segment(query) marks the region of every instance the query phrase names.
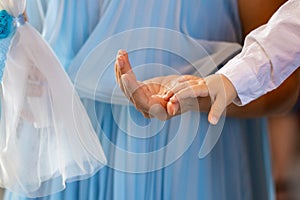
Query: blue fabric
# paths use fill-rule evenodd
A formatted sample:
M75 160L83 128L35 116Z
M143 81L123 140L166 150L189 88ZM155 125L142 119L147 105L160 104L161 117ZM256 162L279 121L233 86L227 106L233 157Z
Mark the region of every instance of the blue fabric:
M2 82L2 79L4 71L7 55L11 42L15 32L15 28L13 25L13 17L6 12L8 11L2 10L0 12L0 82Z
M48 4L48 0L27 0L26 3L26 12L28 19L28 20L32 26L36 28L40 33L43 31L43 25L47 11Z
M10 47L11 41L15 33L16 29L16 27L23 25L25 22L24 16L22 14L15 18L14 18L5 10L1 10L0 13L0 82L2 82L3 75L8 52Z
M100 4L101 0L88 0L84 1L64 0L47 0L47 9L44 22L44 26L42 34L45 38L50 44L53 48L63 65L67 68L74 57L80 49L85 42L96 25L99 19L100 15Z
M38 199L49 200L105 200L176 199L202 199L217 200L228 199L232 200L247 199L272 199L273 189L270 165L270 159L265 121L261 119L247 120L243 119L227 118L222 133L221 137L210 154L203 159L199 159L198 154L208 127L207 115L203 113L187 113L184 120L181 116L172 119L164 123L143 118L141 114L132 107L106 103L89 99L83 99L84 103L101 142L108 160L108 167L103 168L93 178L68 184L66 190L51 196ZM81 48L82 42L74 40L76 47L68 45L63 49L65 33L73 33L72 38L76 38L78 33L68 26L58 27L61 32L60 38L51 42L58 56L64 56L64 52L78 52L70 65L70 70L79 70L81 65L85 58L96 46L114 34L134 28L149 27L163 27L182 32L198 39L237 42L241 42L242 38L236 0L196 0L186 1L180 0L126 1L111 0L106 8L93 32ZM181 156L165 166L154 171L136 173L124 171L122 167L135 166L138 172L140 166L155 166L168 161L169 152L165 151L162 157L150 157L145 164L128 156L123 157L119 149L139 154L158 151L170 144L178 133L179 126L188 127L193 127L197 124L197 129L185 132L186 136L196 135ZM143 63L162 62L168 66L185 61L173 59L170 55L159 51L143 49L130 55L131 65L136 66ZM70 12L85 15L84 11L74 5L82 5L85 0L71 1L66 0L64 9L65 13L64 23L76 24L76 19L66 16ZM6 191L5 200L20 200L27 199ZM126 44L133 42L139 43L137 38L120 44L120 48L126 49ZM180 149L187 143L185 139L175 144L176 148ZM106 85L115 84L114 74L111 74L111 82L105 82ZM150 138L135 137L139 135L151 134ZM143 127L145 131L138 132L138 127ZM149 76L154 76L158 74L154 71ZM55 9L59 10L59 2ZM157 125L150 128L152 124ZM155 130L156 134L151 135Z
M50 44L65 68L67 68L74 57L76 55L91 33L96 25L102 12L103 5L100 6L103 0L94 0L78 1L74 2L73 0L27 0L26 14L28 15L29 21L44 37Z

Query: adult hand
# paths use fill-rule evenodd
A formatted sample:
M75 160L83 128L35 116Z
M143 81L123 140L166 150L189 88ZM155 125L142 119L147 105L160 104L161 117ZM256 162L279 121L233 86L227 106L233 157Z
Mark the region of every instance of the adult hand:
M127 52L123 50L120 50L117 56L115 66L115 72L117 81L121 89L125 95L133 104L146 118L150 118L155 117L161 120L166 120L173 116L169 115L166 110L167 102L163 97L166 91L171 88L173 83L177 80L178 75L170 76L158 77L141 82L137 80L135 75L132 69L129 61Z

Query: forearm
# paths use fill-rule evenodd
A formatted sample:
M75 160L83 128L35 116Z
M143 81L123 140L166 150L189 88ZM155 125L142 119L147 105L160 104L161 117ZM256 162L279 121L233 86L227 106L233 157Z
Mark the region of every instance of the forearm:
M246 0L238 0L239 13L243 32L244 38L253 30L262 25L267 23L267 22L273 14L281 5L287 1L288 0L250 0L252 1Z

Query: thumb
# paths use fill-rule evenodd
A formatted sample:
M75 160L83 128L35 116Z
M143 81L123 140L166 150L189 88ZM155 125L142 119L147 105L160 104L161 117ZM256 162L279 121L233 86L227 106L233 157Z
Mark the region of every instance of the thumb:
M124 93L125 93L127 97L131 98L133 94L140 86L139 82L135 79L136 78L128 74L123 74L121 77L121 82L124 86Z
M227 106L228 105L230 104L237 95L236 91L229 79L228 79L223 75L218 74L214 74L205 78L205 81L207 85L212 102L212 105L209 113L208 120L211 124L216 125Z
M217 95L213 103L209 112L208 119L208 120L211 124L216 125L218 122L223 113L226 108L227 104L226 103L226 99L221 95Z

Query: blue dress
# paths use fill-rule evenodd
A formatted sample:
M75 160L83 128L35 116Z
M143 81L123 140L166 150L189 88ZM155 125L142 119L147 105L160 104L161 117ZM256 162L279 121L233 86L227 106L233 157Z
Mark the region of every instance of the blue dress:
M30 23L38 29L53 48L55 52L64 66L67 67L91 33L96 25L105 7L103 4L102 0L88 0L84 1L60 0L29 0L27 4L27 13Z
M41 34L42 31L46 13L47 12L48 0L27 0L26 7L26 12L28 19L28 20L33 27L37 29Z
M190 112L164 122L146 119L131 106L126 105L118 93L113 72L113 59L104 66L100 65L89 66L93 54L98 55L100 61L109 55L111 45L115 45L119 48L128 49L133 44L142 47L129 52L130 60L136 71L139 79L144 79L166 74L188 72L181 69L189 63L186 59L174 54L171 50L178 49L177 43L182 43L175 40L169 41L174 44L170 51L143 46L144 37L151 40L152 35L142 35L138 37L122 36L127 31L138 31L150 27L160 32L161 28L185 34L197 40L222 41L242 43L242 36L236 0L197 0L185 1L181 0L125 1L110 0L102 2L105 7L102 11L97 25L82 47L75 48L66 41L66 52L74 53L73 49L79 49L75 55L68 58L73 58L70 65L66 62L69 67L69 73L82 96L83 101L98 135L108 160L108 166L102 169L90 179L76 182L69 183L64 191L41 199L58 200L62 199L75 200L146 199L231 199L274 199L270 163L270 157L265 119L246 119L226 118L220 138L210 153L204 158L199 159L199 151L209 126L206 113ZM64 55L61 50L64 40L53 40L52 46L59 57ZM5 200L20 200L27 199L6 191ZM99 78L98 82L87 82L83 86L81 76L88 80L94 76L93 71ZM70 7L86 1L67 1ZM65 23L76 23L75 19L64 17ZM158 43L163 43L168 40L168 36L163 35ZM160 66L173 66L166 71L160 71ZM71 33L64 27L59 27L58 31ZM98 74L98 68L103 68L102 73ZM105 46L110 39L114 41ZM75 39L78 33L73 31ZM94 84L88 89L88 84ZM65 12L68 6L66 3Z

